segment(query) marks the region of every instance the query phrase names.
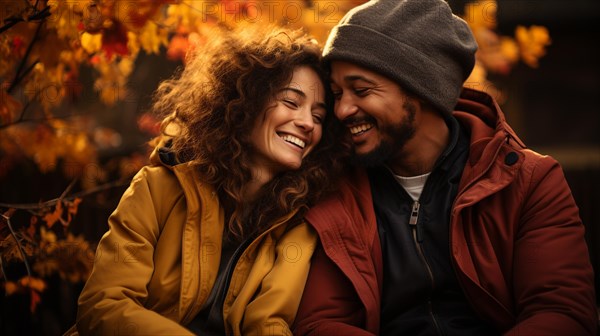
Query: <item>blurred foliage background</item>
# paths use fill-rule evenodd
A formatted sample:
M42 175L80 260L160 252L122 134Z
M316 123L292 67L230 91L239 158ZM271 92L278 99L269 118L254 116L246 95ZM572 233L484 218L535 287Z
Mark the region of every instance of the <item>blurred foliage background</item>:
M149 140L158 133L158 121L149 111L152 94L160 81L171 76L184 66L186 52L209 41L212 30L244 23L281 25L305 30L323 44L329 31L348 10L366 1L353 0L0 0L0 333L4 335L32 334L59 335L74 323L77 297L91 270L96 243L107 228L106 221L135 172L147 163ZM555 156L564 166L588 229L592 258L597 263L600 231L591 225L599 221L600 153L599 113L594 97L600 96L600 72L597 59L597 28L600 6L593 0L559 1L456 1L449 1L454 11L469 23L479 44L476 67L465 85L488 92L501 101L510 122L526 142L535 149Z

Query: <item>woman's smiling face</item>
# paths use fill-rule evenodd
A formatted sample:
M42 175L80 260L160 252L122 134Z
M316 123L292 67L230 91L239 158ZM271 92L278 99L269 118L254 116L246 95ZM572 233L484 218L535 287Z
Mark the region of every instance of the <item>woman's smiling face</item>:
M286 86L279 90L264 112L256 121L251 134L251 141L253 148L252 161L254 168L264 173L268 173L271 177L282 171L299 169L303 159L320 141L322 133L322 126L326 113L324 87L317 73L308 66L300 66L295 69L290 83Z

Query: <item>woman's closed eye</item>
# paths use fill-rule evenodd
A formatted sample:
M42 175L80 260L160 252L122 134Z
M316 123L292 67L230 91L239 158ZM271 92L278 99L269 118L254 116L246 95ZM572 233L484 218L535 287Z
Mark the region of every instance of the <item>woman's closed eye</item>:
M316 124L322 124L324 117L323 115L315 113L313 113L313 122Z
M296 109L300 106L299 105L295 100L288 99L284 99L282 100L285 105L291 108Z

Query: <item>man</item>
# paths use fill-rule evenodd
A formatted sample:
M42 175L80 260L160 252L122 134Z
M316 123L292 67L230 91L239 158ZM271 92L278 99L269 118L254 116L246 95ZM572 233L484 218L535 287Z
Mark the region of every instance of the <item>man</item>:
M332 89L336 98L335 113L350 133L358 166L348 173L337 194L313 208L305 218L318 232L322 246L315 253L295 325L295 334L304 335L595 335L597 326L593 273L584 239L584 228L561 168L555 160L529 150L508 125L500 108L487 93L461 88L473 67L476 44L467 24L453 13L443 0L380 0L369 2L349 12L333 30L323 52L325 61L331 68Z

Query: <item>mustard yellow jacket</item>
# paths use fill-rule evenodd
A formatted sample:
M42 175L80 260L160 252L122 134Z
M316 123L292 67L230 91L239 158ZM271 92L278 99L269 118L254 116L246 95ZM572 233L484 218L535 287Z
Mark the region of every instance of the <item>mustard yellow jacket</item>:
M80 334L117 335L185 335L192 334L185 327L197 314L210 293L217 276L221 252L224 212L212 188L204 182L188 162L171 167L151 166L143 168L134 178L109 220L109 230L101 239L97 249L94 269L80 296L76 327ZM308 273L310 259L316 245L316 235L304 224L289 229L283 219L254 240L243 253L235 267L225 300L223 313L227 335L291 335L288 326L293 323Z

